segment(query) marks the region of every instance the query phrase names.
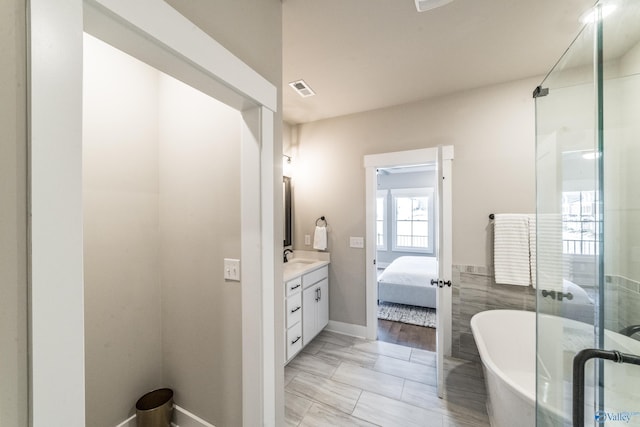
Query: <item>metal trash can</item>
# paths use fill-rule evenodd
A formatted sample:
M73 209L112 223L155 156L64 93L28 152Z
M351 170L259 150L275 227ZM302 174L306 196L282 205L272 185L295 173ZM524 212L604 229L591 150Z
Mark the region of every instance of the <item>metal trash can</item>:
M166 388L162 388L150 392L142 396L136 403L136 423L137 427L171 427L171 423L173 412L173 390Z

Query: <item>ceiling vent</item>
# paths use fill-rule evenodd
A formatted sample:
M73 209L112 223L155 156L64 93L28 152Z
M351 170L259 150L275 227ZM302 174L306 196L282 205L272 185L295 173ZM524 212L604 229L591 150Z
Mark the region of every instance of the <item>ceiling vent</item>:
M307 83L302 80L298 80L290 83L289 84L300 96L305 97L309 97L315 95L315 92L311 89Z
M414 0L418 12L422 12L437 8L438 7L443 6L453 1L454 0Z

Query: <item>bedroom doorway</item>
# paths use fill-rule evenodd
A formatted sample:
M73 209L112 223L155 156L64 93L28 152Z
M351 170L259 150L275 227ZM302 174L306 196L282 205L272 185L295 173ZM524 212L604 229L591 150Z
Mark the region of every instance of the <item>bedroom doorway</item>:
M438 390L441 395L443 387L443 357L451 353L451 164L454 150L451 146L365 156L367 192L366 196L367 266L367 338L388 341L437 352Z

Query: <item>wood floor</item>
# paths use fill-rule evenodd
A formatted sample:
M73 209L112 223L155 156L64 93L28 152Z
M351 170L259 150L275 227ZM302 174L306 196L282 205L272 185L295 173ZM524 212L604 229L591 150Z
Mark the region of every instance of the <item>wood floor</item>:
M436 351L436 329L397 322L378 319L378 340L391 343L416 348L429 351Z

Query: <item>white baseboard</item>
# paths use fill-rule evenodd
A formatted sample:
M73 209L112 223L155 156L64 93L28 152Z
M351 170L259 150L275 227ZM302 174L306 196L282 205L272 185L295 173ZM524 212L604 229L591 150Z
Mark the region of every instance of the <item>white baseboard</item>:
M172 427L216 427L213 425L177 405L174 405L174 413ZM136 416L135 414L115 427L136 427Z
M130 417L116 426L117 427L136 427L136 416L135 414Z
M210 423L191 413L185 409L175 405L174 418L175 423L171 423L176 427L216 427Z
M367 330L366 326L352 324L335 321L330 320L326 328L327 331L339 333L341 334L359 338L364 338L367 334Z

